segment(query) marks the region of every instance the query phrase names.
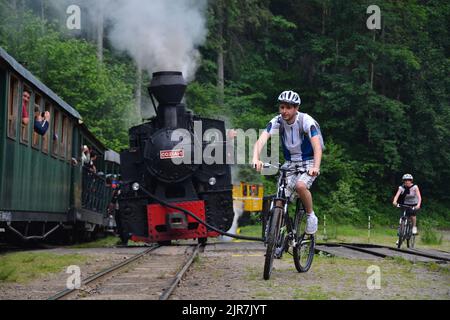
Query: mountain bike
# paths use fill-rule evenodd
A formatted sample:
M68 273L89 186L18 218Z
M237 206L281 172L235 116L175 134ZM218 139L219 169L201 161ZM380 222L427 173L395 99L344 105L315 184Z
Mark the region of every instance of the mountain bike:
M409 248L414 248L415 242L415 236L412 232L413 224L412 218L410 214L408 214L409 210L407 209L411 209L413 210L416 208L413 206L411 206L399 204L396 206L403 209L403 212L400 221L398 236L399 236L397 247L400 248L403 242L406 240L407 246Z
M295 266L298 272L307 272L310 268L314 257L315 245L315 239L314 235L306 234L305 230L306 226L306 212L303 204L300 199L297 199L295 213L293 219L289 215L288 209L290 201L286 196L287 180L288 174L302 174L307 171L297 165L294 169L284 168L280 165L276 166L269 164L264 164L264 168L274 167L280 170L280 173L277 186L277 195L272 199L265 229L265 239L266 250L263 277L266 281L270 278L272 271L274 258L281 259L284 252L293 256Z

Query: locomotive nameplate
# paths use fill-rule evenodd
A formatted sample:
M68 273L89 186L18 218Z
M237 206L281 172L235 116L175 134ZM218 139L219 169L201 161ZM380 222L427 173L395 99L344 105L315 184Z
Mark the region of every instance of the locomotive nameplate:
M180 149L181 150L170 150L160 151L160 159L162 160L167 159L171 159L184 158L184 150Z

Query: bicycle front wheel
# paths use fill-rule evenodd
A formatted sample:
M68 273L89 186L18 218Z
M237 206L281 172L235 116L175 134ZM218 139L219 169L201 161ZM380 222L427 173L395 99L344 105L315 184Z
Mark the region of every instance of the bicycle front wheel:
M268 280L270 277L272 271L273 265L274 256L277 242L280 229L281 215L282 217L283 212L281 208L275 208L273 211L271 216L268 222L270 227L267 237L267 247L266 251L264 268L264 272L263 276L264 280Z
M406 236L406 222L403 218L399 227L399 237L397 247L400 248Z
M414 248L415 240L415 236L412 232L412 222L410 221L408 221L407 228L407 248Z
M293 249L293 253L294 263L297 271L301 273L306 272L310 269L314 257L315 249L315 236L313 235L306 234L305 230L306 226L306 215L304 211L300 211L296 213L294 221L294 225L296 232L295 239L296 243Z
M407 240L407 247L410 248L414 248L415 244L415 235L412 235L410 239Z

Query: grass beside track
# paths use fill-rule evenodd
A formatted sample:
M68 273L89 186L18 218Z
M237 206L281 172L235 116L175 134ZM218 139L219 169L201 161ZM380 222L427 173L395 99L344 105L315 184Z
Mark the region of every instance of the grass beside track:
M38 252L22 252L18 253L10 253L0 256L0 283L26 283L40 277L52 273L62 272L67 266L80 264L85 262L88 258L88 257L78 254L61 255L57 254Z

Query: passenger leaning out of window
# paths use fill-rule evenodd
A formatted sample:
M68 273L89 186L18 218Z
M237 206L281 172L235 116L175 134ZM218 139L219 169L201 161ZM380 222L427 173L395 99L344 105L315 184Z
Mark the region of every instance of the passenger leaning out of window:
M29 123L29 116L28 109L30 98L30 94L29 92L25 90L23 93L22 100L22 121L23 125L28 125Z
M45 135L49 127L50 117L50 113L47 111L41 113L38 107L36 107L34 111L35 111L34 131L40 135Z
M94 162L97 160L97 153L93 150L91 148L90 153L90 160L89 167L88 167L90 172L95 173L97 173L97 169Z
M91 160L90 151L88 146L87 145L83 145L81 149L81 158L82 166L84 166L89 167Z

